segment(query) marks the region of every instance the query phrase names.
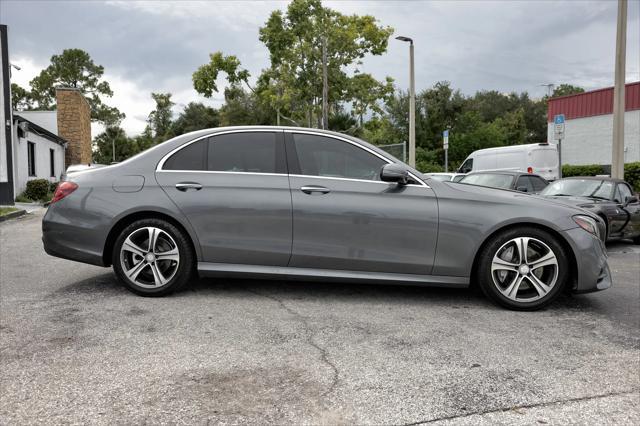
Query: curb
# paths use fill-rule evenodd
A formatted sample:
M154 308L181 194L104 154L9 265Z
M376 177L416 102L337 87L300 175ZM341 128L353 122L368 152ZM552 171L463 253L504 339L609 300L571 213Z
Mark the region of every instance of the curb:
M7 214L5 215L0 216L0 222L3 222L12 219L22 216L26 214L26 210L19 210Z

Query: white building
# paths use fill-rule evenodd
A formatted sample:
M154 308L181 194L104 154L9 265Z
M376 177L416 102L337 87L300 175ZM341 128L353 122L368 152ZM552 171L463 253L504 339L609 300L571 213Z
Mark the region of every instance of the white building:
M56 134L25 117L35 115L52 116L55 121L56 111L35 111L33 112L13 112L13 138L14 190L16 195L21 193L26 187L28 181L34 179L45 179L51 182L58 182L65 169L65 149L68 143Z
M607 171L611 164L612 152L613 118L613 88L606 88L578 94L549 99L548 110L548 142L557 143L554 139L554 127L553 120L555 115L565 114L565 137L562 141L562 160L563 164L578 165L596 164L603 165ZM640 161L640 82L626 84L625 91L625 107L624 126L625 130L624 151L624 163L636 162Z

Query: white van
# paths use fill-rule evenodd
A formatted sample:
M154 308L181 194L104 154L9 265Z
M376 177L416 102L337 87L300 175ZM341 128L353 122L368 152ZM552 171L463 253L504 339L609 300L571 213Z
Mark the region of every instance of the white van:
M556 180L559 176L558 159L557 146L545 143L534 144L516 145L483 149L475 151L469 155L459 168L457 173L465 173L490 170L517 171L537 174L548 180Z

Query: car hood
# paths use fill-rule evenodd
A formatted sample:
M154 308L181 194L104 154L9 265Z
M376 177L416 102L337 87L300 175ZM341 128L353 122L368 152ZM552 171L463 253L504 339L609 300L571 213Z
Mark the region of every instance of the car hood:
M548 197L511 190L493 188L460 183L448 182L442 182L431 180L429 183L438 195L439 192L438 187L445 186L450 194L452 189L456 194L456 198L464 198L470 200L481 200L487 203L516 205L525 206L529 208L546 210L552 208L559 210L564 210L565 213L570 215L577 214L586 214L593 217L598 217L593 213L580 207L581 205L590 203L595 200L583 198L581 202L567 202L559 198L567 198L565 197Z
M550 195L546 196L540 196L546 199L555 201L563 204L582 207L591 207L610 202L607 200L603 200L580 196L555 196Z

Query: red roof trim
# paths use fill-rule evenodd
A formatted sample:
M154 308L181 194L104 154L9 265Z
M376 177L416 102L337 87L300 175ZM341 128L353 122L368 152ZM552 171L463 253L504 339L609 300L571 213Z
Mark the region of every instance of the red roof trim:
M571 119L601 115L612 114L613 110L613 87L608 87L578 94L574 94L548 99L548 122L552 122L555 115L564 114L566 119ZM640 110L640 82L625 84L625 111Z

